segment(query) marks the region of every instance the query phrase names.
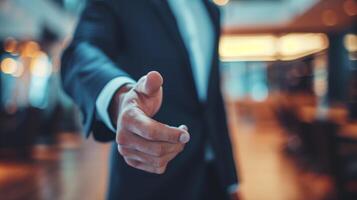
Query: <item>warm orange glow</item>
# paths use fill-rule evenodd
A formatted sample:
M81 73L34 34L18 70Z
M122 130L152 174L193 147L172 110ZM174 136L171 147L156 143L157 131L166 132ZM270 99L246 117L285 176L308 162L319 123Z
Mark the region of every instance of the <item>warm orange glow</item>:
M223 6L227 5L229 2L229 0L213 0L213 1L216 5Z
M219 49L222 60L228 61L229 60L256 60L258 59L267 61L275 59L276 51L276 42L277 38L273 35L241 35L237 36L222 36L220 43L220 49Z
M18 44L16 40L13 38L10 37L6 39L4 43L4 50L9 53L16 53L17 49L17 44Z
M21 52L21 56L25 57L29 57L33 58L37 56L35 55L40 51L40 47L39 44L33 41L28 41L30 42L26 42L22 47Z
M279 41L279 52L281 56L281 60L292 60L319 52L328 48L328 39L326 35L324 34L315 34L312 33L308 34L289 34L281 37Z
M326 34L310 33L292 33L280 37L272 35L248 35L222 36L220 43L220 56L223 61L263 61L286 60L294 60L327 49L329 44Z
M357 15L357 5L356 1L352 0L346 0L343 5L344 10L346 14L350 16L354 16Z
M357 60L357 35L355 34L347 34L344 39L344 45L346 49L349 53L349 56L350 60Z
M344 43L346 48L349 52L357 52L357 35L353 34L347 34L344 39Z
M338 22L338 17L335 11L331 10L325 10L322 14L322 22L327 26L335 26Z
M17 68L17 64L16 60L15 60L11 58L5 58L1 63L1 69L3 73L8 74L12 74L16 72Z

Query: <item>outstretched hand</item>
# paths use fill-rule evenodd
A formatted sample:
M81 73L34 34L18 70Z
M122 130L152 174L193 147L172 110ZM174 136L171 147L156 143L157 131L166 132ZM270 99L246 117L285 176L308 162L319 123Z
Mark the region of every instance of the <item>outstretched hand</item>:
M164 173L169 162L179 154L183 150L185 145L191 139L187 128L184 124L179 127L174 127L155 121L152 117L157 113L161 106L163 94L162 86L163 84L163 77L157 72L153 71L142 77L135 85L127 86L117 92L110 108L112 117L117 126L117 132L116 141L118 145L118 151L124 158L127 164L135 168L152 173L160 174Z

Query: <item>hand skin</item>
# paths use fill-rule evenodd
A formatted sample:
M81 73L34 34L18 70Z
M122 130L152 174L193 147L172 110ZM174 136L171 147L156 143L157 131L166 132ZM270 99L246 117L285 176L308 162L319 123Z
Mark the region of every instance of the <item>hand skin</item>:
M162 87L163 81L163 77L157 72L153 71L142 77L135 85L126 85L117 91L109 107L109 111L112 121L117 127L116 141L118 145L118 151L124 158L127 164L135 168L148 172L158 174L163 174L166 170L168 163L174 158L183 150L186 143L191 139L187 128L184 124L179 127L174 127L158 122L151 118L157 113L161 106L163 93Z

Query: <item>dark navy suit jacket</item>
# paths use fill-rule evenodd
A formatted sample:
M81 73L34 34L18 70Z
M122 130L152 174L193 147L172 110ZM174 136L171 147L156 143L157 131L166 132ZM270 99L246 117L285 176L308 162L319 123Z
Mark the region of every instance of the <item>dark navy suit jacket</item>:
M220 81L218 51L218 41L220 34L220 26L219 9L211 2L204 0L214 24L216 36L215 48L210 75L208 97L206 103L200 103L196 91L188 54L181 37L174 17L167 2L163 0L92 0L86 7L81 17L72 42L62 55L62 76L64 89L81 109L83 116L84 131L87 136L91 133L99 141L114 141L115 135L96 116L95 102L104 85L114 78L120 76L129 76L136 80L150 71L155 70L160 72L164 79L163 94L164 94L162 107L154 118L160 122L175 126L186 124L191 135L191 140L186 146L185 150L170 163L165 175L154 175L127 166L114 147L112 153L109 195L109 199L162 199L194 199L203 177L205 143L209 141L212 145L215 155L214 165L217 171L222 187L226 187L237 182L235 167L227 127L226 114L220 88Z

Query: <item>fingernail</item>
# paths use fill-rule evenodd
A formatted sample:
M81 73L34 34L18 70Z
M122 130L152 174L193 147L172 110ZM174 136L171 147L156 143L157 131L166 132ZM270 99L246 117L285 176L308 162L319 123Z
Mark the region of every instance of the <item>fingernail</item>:
M185 143L189 142L190 138L190 135L189 134L185 132L186 133L183 133L181 134L179 139L181 143Z
M178 127L181 129L185 129L183 130L188 131L188 127L186 125L182 125Z

